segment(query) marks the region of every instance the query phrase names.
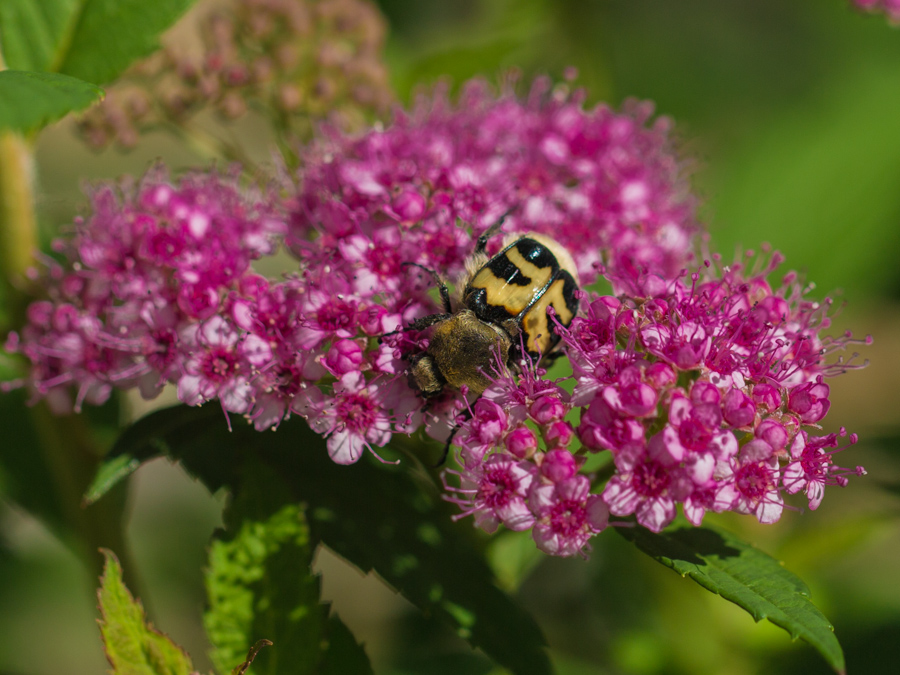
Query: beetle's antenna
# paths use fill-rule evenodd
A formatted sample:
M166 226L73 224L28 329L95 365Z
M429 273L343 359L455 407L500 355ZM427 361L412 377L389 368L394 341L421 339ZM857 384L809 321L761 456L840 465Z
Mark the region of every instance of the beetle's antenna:
M497 222L492 225L483 233L479 237L474 252L475 256L484 255L488 240L500 230L505 220L512 212L516 210L516 207L512 207L500 216Z
M449 290L445 282L436 271L418 263L412 262L403 262L400 266L412 266L417 267L428 273L432 276L434 283L438 287L444 310L446 314L452 314L452 309L450 299Z

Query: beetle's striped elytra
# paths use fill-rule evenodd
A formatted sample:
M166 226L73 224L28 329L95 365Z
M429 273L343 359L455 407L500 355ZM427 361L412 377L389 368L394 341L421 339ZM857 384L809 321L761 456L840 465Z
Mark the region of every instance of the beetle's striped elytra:
M478 270L466 286L463 296L463 304L474 311L482 320L499 324L512 319L519 325L527 353L533 359L552 350L559 340L547 311L552 306L558 322L567 327L577 311L575 265L570 254L556 242L546 236L532 233L514 239Z
M489 259L485 254L486 241L502 225L502 220L481 236L471 261L467 266L470 278L464 283L458 309L453 310L446 284L439 283L445 312L415 320L409 327L420 330L435 325L427 350L410 359L409 380L425 396L435 396L448 387L480 394L491 382L489 374L495 370L498 354L506 359L506 365L511 365L526 357L535 362L555 349L560 339L555 329L556 322L568 327L577 312L577 270L571 254L557 242L547 236L535 233L508 236L501 251Z

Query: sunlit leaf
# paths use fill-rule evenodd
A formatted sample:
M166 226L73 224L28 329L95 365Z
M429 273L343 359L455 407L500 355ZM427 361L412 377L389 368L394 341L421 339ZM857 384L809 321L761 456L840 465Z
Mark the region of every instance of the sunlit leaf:
M220 532L210 549L206 580L210 606L204 617L207 632L214 646L212 657L220 672L228 672L258 639L272 640L273 646L258 656L251 669L257 675L290 672L298 675L324 672L324 663L342 663L341 673L367 675L372 672L365 653L337 618L329 619L327 605L320 604L320 578L310 570L314 548L301 508L275 489L279 482L268 474L249 481L227 511L225 531Z
M57 62L59 72L100 84L110 82L136 60L148 55L159 47L159 34L172 25L196 0L155 0L151 2L144 0L84 0L62 57Z
M58 72L97 84L109 83L136 60L150 54L159 47L158 35L171 26L196 0L82 0L3 0L0 4L0 43L6 66L13 69Z
M628 528L615 528L618 533L636 544L638 548L668 567L748 611L756 621L766 619L789 632L793 639L801 638L816 649L837 672L844 672L844 656L830 623L809 599L809 590L801 580L783 567L778 561L723 530L708 527L698 528L688 527L676 528L657 534L640 527Z
M101 615L100 628L108 661L112 666L112 675L189 675L194 671L189 656L165 635L156 630L146 619L143 607L139 601L135 600L123 582L121 566L112 551L103 550L106 561L98 596Z
M75 18L79 9L84 5L84 0L3 0L0 4L0 46L7 68L19 70L46 71L51 70L69 25Z

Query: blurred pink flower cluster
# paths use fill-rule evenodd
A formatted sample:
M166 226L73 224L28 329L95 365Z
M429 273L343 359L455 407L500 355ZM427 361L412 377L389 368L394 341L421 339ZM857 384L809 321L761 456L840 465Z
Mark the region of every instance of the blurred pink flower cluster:
M872 13L880 12L885 14L892 23L900 23L900 0L851 0L859 8Z
M241 117L254 104L268 111L274 126L290 135L308 139L315 121L328 120L358 130L373 113L383 114L394 100L381 54L386 30L385 20L370 0L232 0L200 19L196 50L185 46L184 38L138 63L107 90L105 99L82 116L78 128L89 145L100 149L113 142L128 149L136 144L143 132L168 125L179 126L204 107L214 110L226 121Z

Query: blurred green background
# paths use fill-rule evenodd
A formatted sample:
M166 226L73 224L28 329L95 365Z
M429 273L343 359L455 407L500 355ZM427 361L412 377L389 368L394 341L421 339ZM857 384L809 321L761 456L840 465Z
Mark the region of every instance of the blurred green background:
M867 466L870 473L843 490L831 488L818 512L787 512L778 526L761 527L740 516L717 520L780 559L811 586L813 599L832 621L846 652L849 673L896 673L900 657L900 414L900 84L900 29L889 27L882 17L857 14L846 0L383 0L379 3L390 27L386 55L397 97L406 102L417 85L448 75L454 82L517 67L529 78L542 72L560 78L565 67L576 66L591 100L618 105L629 96L655 100L658 112L675 118L682 153L693 160L696 187L715 249L727 254L768 241L787 255L788 265L815 280L818 293L848 300L833 328L875 335L875 345L861 350L872 366L832 380L833 400L827 431L845 425L863 440L838 463ZM612 532L597 538L591 561L544 559L520 585L520 600L535 613L552 646L560 674L826 673L830 670L813 651L767 623L756 625L747 614L640 555ZM100 673L105 667L95 619L94 583L73 554L18 508L5 504L0 510L0 674ZM218 522L224 497L211 495L164 461L141 469L131 491L129 537L139 569L131 571L155 624L190 651L198 667L209 670L200 620L204 599L200 576L208 537ZM378 673L487 673L490 667L446 632L436 634L375 578L362 578L326 551L319 555L326 597L366 645ZM48 233L63 227L83 208L82 181L140 173L159 156L177 170L201 161L166 135L147 137L135 151L92 153L73 137L66 122L45 131L38 145L39 216ZM509 558L522 548L521 537L509 535L495 544L510 584L521 578ZM250 119L237 132L253 140L260 160L270 157L270 138Z

